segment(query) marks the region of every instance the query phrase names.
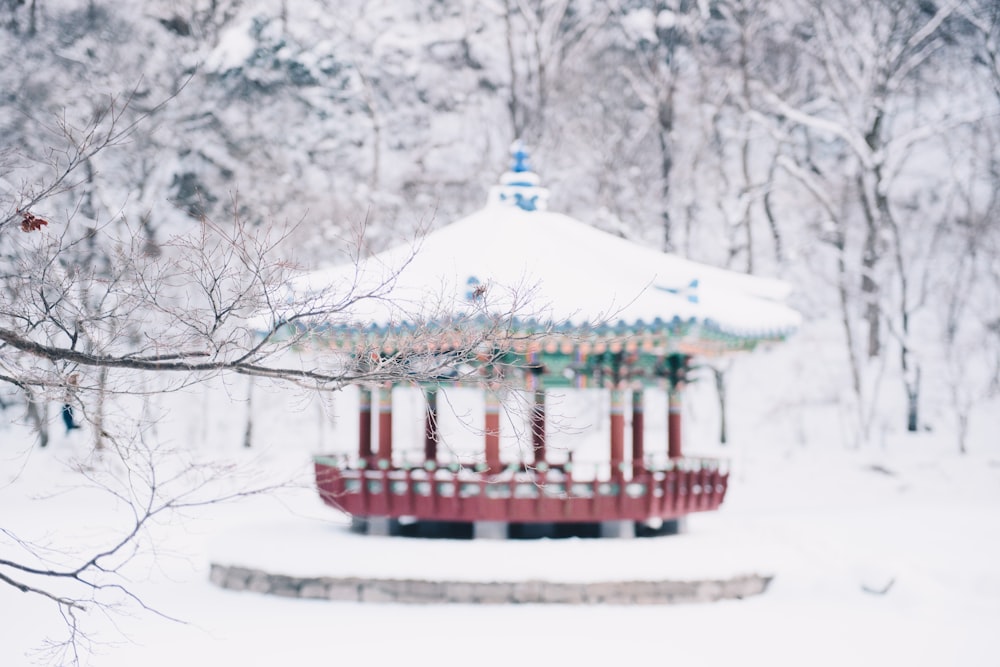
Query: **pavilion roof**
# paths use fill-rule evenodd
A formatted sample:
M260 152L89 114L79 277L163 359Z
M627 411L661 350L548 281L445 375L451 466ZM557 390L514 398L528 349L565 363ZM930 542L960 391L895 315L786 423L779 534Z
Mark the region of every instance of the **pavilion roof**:
M431 233L412 244L404 244L364 259L359 264L313 272L297 286L306 291L334 288L378 291L380 298L358 300L344 314L347 320L326 327L332 337L345 340L358 337L385 336L435 324L447 329L455 323L494 323L503 318L506 331L541 333L552 338L624 341L633 336L648 342L672 337L729 348L751 347L761 340L780 340L798 329L801 315L783 303L791 288L781 281L742 274L699 263L609 234L564 215L544 210L546 193L521 159L492 192L487 207Z

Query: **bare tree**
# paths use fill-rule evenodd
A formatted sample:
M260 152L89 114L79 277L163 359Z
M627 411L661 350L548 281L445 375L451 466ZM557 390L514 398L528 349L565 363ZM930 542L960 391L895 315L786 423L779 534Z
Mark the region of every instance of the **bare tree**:
M707 6L685 0L677 4L659 1L644 4L642 8L634 9L616 3L618 24L634 41L630 53L634 59L625 72L636 98L643 104L648 115L659 150L658 171L660 182L660 211L662 248L669 253L677 249L676 231L670 210L672 180L675 160L675 124L685 53L697 36L707 16Z
M886 330L894 337L907 400L907 428L917 430L921 371L913 340L913 316L925 304L913 252L906 247L922 217L911 215L902 203L912 194L899 186L914 150L962 120L957 118L931 118L932 109L917 122L907 119L904 107L919 103L924 73L945 45L941 28L956 9L949 3L938 8L886 0L869 0L833 6L826 3L802 2L795 4L804 20L798 45L808 56L816 83L812 89L800 90L793 101L757 81L764 109L787 127L804 132L823 144L825 152L841 156L826 168L827 155L817 157L817 151L800 152L799 168L788 171L814 193L836 191L850 193L854 205L837 215L852 223L835 236L839 253L848 247L848 229L861 229L860 260L856 263L865 318L864 358L873 359L882 355ZM818 177L827 184L807 184ZM891 260L889 269L882 265L886 257Z
M492 351L491 341L506 334L514 309L493 311L485 298L477 311L455 317L442 301L440 312L424 309L410 332L392 334L393 340L361 336L342 349L301 355L297 352L332 327L356 325L352 311L363 301L390 303L392 285L408 259L373 278L346 270L338 282L318 290L302 284L282 245L289 232L245 223L235 197L231 222L221 223L203 217L188 230L160 240L152 253L141 225L95 207L96 220L76 216L87 185L75 177L88 161L104 151L119 149L136 125L123 125L124 107L112 103L80 133L66 127L65 144L50 151L43 171L26 171L18 189L0 195L0 382L23 392L43 445L49 424L40 406L58 402L68 430L85 424L94 436L93 459L86 467L107 472L86 477L129 510L131 518L115 539L86 553L62 551L58 542L45 545L5 528L0 536L0 582L51 601L65 620L69 635L53 646L72 664L88 642L83 613L111 613L121 603L149 610L150 605L132 590L124 573L131 558L152 545L146 526L168 514L265 491L269 484L227 485L226 476L234 473L209 460L188 460L185 453L158 444L141 415L135 420L125 418L120 408L142 396L174 390L225 375L265 378L312 391L333 391L351 383L431 379L463 373L463 360ZM363 229L355 239L345 239L342 249L357 268L365 244Z
M60 636L49 637L36 653L42 664L79 665L98 645L111 640L93 632L97 620L144 612L178 622L137 591L135 573L142 560L164 551L156 535L161 525L191 516L208 507L278 490L293 480L273 480L226 463L213 462L188 451L162 448L140 431L112 439L114 455L93 456L74 465L72 472L80 489L100 492L102 503L114 509L115 524L105 537L79 542L66 543L55 538L51 527L44 527L44 537L34 530L14 531L9 525L0 529L0 582L21 592L48 600L64 621L66 632ZM35 498L35 503L45 503L46 497ZM61 490L55 485L53 495Z
M739 258L742 270L754 274L761 251L755 229L766 223L773 249L774 260L780 265L786 258L775 193L782 188L778 180L780 157L788 152L788 140L772 130L769 121L760 119L757 81L764 81L767 88L788 91L803 86L802 76L795 64L796 56L787 46L787 19L782 6L756 0L719 0L712 4L712 19L706 22L705 35L694 48L701 63L702 90L711 91L714 83L716 99L704 100L703 105L713 109L711 149L717 154L719 178L723 186L718 202L732 237L727 264Z
M589 0L503 0L502 14L509 70L508 95L507 102L513 136L537 145L547 134L547 117L550 113L550 100L557 91L563 63L587 46L593 34L599 30L608 13L607 7Z

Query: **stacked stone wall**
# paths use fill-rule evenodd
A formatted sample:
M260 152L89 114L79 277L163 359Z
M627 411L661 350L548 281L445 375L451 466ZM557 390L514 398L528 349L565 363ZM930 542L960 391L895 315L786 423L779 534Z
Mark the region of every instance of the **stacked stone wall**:
M385 579L342 577L296 577L237 566L212 564L210 576L212 583L226 589L300 598L361 602L430 604L435 603L480 604L616 604L622 605L692 603L742 598L763 593L771 580L770 576L751 574L725 579L585 582L552 582L535 580L511 582L434 581L415 579Z

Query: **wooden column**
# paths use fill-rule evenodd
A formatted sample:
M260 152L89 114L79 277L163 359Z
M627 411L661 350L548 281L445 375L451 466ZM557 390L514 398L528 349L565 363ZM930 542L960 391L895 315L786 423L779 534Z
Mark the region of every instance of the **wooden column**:
M494 474L501 472L502 468L500 457L500 399L492 388L487 387L485 391L485 455L488 472Z
M670 389L668 396L668 456L672 459L682 457L681 422L681 394L679 390L675 389Z
M610 453L611 475L613 479L621 476L624 459L624 442L625 420L624 410L625 393L622 389L613 388L610 392L611 403L610 412Z
M360 461L370 462L372 453L371 449L372 405L372 393L370 389L363 387L359 387L359 426L358 457Z
M644 460L644 392L641 388L632 392L632 465L633 477L645 471Z
M379 461L387 461L391 466L392 458L392 384L379 387L379 409L378 420L379 426L378 449L377 457Z
M534 392L534 400L531 415L531 424L532 446L535 465L546 461L546 443L545 439L546 431L545 402L545 390L539 385Z
M425 391L426 409L425 416L425 430L424 453L425 461L436 462L437 456L438 433L437 428L437 388L427 388Z

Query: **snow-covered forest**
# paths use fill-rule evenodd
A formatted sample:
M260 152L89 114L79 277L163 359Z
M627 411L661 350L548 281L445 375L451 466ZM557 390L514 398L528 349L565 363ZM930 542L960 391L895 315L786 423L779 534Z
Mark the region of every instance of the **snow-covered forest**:
M978 406L997 392L1000 360L1000 225L995 224L1000 90L1000 11L993 2L825 2L535 0L383 2L171 2L121 6L98 2L5 2L0 10L3 32L2 105L4 215L8 217L66 164L68 150L97 118L131 127L121 145L83 159L61 190L32 207L79 239L91 228L128 230L149 251L206 217L225 225L235 213L252 226L299 222L289 246L303 266L317 266L340 260L335 247L346 231L367 222L367 244L375 249L479 208L515 137L526 140L552 194L551 208L624 236L723 267L786 278L800 286L797 305L811 318L838 321L844 368L837 399L851 405L858 442L869 439L878 419L915 430L947 421L960 448Z
M509 145L521 138L551 195L548 207L628 239L723 268L790 281L805 323L779 371L738 357L710 360L699 370L704 406L754 390L751 373L789 380L755 398L753 409L778 424L773 433L803 432L818 407L837 417L822 441L870 452L909 438L932 437L950 453L974 456L977 443L995 442L1000 408L1000 6L992 0L286 0L151 0L134 4L94 0L0 0L0 422L0 452L16 480L29 450L64 440L61 405L74 404L90 449L111 450L149 437L145 397L229 372L301 384L337 384L336 373L309 375L287 357L288 340L252 344L254 316L338 312L354 295L278 305L286 277L379 250L477 210L509 161ZM76 645L75 597L40 586L61 609ZM264 489L251 483L203 497L177 492L195 505ZM722 412L701 413L700 435L718 439ZM208 470L186 458L174 464L178 475ZM737 411L727 425L731 442L747 422ZM220 394L246 400L245 382ZM41 543L11 538L11 552ZM395 368L351 370L390 377Z

